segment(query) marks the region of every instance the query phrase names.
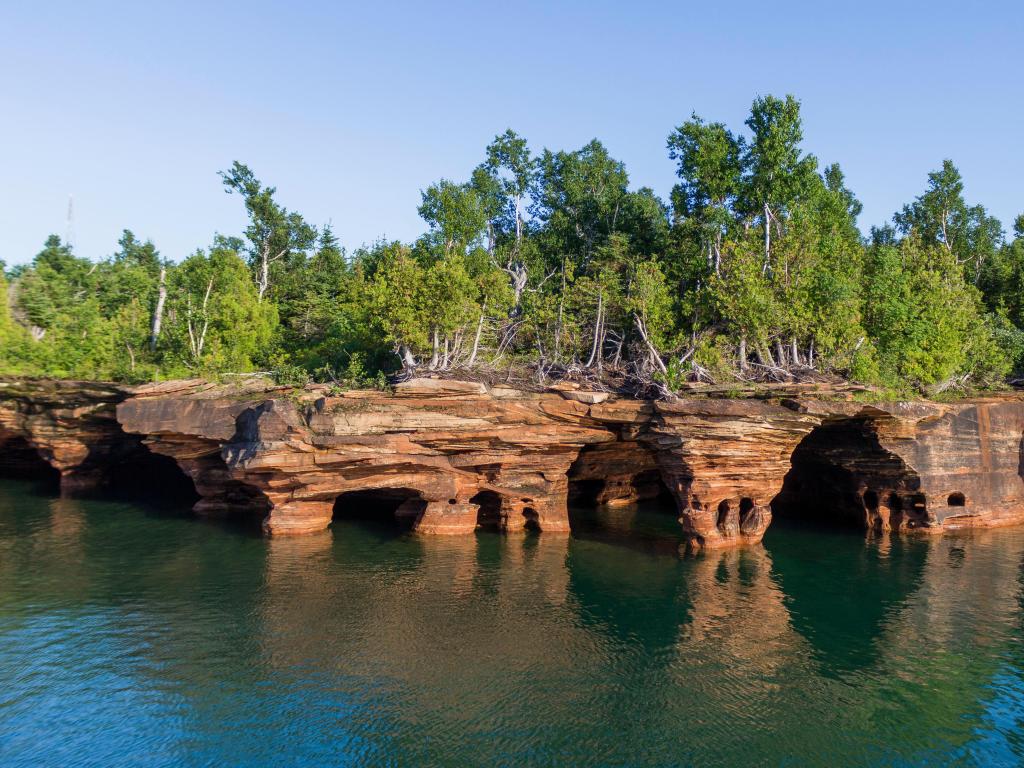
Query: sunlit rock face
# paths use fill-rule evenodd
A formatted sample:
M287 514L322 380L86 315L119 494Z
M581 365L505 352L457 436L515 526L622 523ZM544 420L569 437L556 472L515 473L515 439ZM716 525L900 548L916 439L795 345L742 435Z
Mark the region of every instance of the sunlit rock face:
M694 544L708 548L758 543L772 520L770 502L779 491L790 466L790 457L795 447L819 422L819 418L781 405L753 400L686 400L669 403L656 403L657 414L648 427L648 442L655 450L663 477L676 499L681 512L680 521Z
M1021 462L1024 428L1024 403L1016 399L993 399L951 404L906 403L850 408L831 407L832 413L823 413L822 422L796 447L783 488L771 505L777 514L837 523L879 531L921 530L931 532L970 526L996 526L1024 521L1024 467ZM824 404L813 402L808 409L821 414Z
M159 477L153 455L172 458L199 494L196 512L209 515L240 513L259 517L269 535L304 534L322 530L354 505L398 518L423 535L467 534L482 526L514 534L532 529L551 534L569 532L568 502L621 507L660 496L674 499L684 534L695 549L757 544L775 514L877 530L939 531L963 526L992 526L1024 521L1022 462L1024 402L1015 397L944 404L922 402L873 405L812 399L686 399L652 402L576 390L527 392L469 382L417 379L398 384L394 392L350 391L333 397L324 386L295 391L256 380L228 387L197 380L158 383L135 388L82 382L13 381L0 388L0 439L8 471L40 459L56 469L66 492L105 484L129 471L144 480L152 473L155 494L168 478Z

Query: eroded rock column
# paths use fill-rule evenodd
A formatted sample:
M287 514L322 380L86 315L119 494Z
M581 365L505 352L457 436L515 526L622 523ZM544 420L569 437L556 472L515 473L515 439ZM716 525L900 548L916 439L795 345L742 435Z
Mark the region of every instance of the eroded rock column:
M656 403L657 417L646 440L656 454L663 480L677 501L683 530L694 548L719 548L759 543L772 520L770 504L783 485L794 449L819 421L816 417L779 405L755 401L680 401L672 403Z
M522 533L531 529L549 533L566 534L570 532L568 513L568 481L566 473L572 460L567 458L551 469L537 470L533 469L504 471L497 477L497 483L506 491L502 496L500 529L507 533Z
M334 500L289 500L274 504L271 499L272 507L264 519L262 526L265 533L276 536L309 534L325 530L330 526L333 516Z
M724 499L712 508L708 508L692 498L680 513L680 523L693 545L711 549L759 543L773 519L770 504L759 504L748 497L741 498Z

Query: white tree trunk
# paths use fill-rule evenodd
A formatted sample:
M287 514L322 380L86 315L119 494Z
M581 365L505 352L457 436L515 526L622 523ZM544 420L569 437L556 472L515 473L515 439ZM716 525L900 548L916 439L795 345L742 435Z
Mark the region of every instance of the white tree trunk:
M587 368L592 367L597 356L600 338L603 313L603 293L599 293L599 299L595 321L593 342L590 356L586 364Z
M270 279L269 274L270 268L269 249L269 245L264 245L261 251L261 259L260 272L258 282L258 298L261 302L269 286Z
M161 266L159 281L158 296L152 319L150 345L152 352L156 351L158 340L162 326L162 321L167 294L166 281L166 266Z
M650 354L652 362L658 367L663 374L667 373L667 369L658 351L651 342L644 322L638 315L634 315L634 322Z
M409 348L404 345L400 345L398 353L404 368L408 372L410 372L416 368L417 363Z
M473 343L471 354L467 362L467 366L471 367L475 362L478 352L484 323L486 307L486 302L484 302L481 308L481 311Z
M439 361L439 333L437 328L435 327L432 334L432 355L429 367L430 370L434 370L437 368Z

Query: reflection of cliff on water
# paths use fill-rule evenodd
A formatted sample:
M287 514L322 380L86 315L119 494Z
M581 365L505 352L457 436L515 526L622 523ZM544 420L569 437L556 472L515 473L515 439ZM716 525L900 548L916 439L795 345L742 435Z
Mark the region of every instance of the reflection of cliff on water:
M672 646L692 608L688 593L685 564L674 554L669 558L607 543L583 539L571 541L567 566L570 591L579 610L581 623L591 631L599 631L618 641L637 645L643 648L658 649Z
M279 690L301 692L314 662L315 673L338 691L331 708L304 714L303 741L313 752L337 750L337 744L361 744L361 763L435 764L439 740L446 744L447 764L476 764L482 755L504 754L512 764L519 750L531 749L513 735L554 716L546 701L541 715L530 696L506 696L506 690L528 689L539 679L556 691L568 689L563 679L595 663L584 652L586 636L564 617L567 536L505 536L489 533L474 536L379 536L366 527L345 522L324 537L273 538L268 541L264 598L260 613L263 662ZM563 709L569 718L573 703L559 694L550 706Z
M853 532L816 528L777 521L764 540L772 561L772 573L785 595L785 604L791 615L792 627L808 641L826 674L842 675L848 671L870 667L884 650L877 645L888 624L905 605L907 600L921 585L930 543L926 537L898 536L872 539Z
M676 556L682 539L682 532L678 519L678 513L673 502L658 500L623 506L581 507L570 507L569 514L574 539L600 542L632 549L649 554Z
M184 753L204 764L277 765L285 749L297 764L538 765L1020 764L1024 692L1022 531L985 531L963 536L864 538L782 528L770 534L767 546L680 557L674 515L625 509L593 518L596 530L571 537L536 535L417 536L343 519L321 535L264 539L232 528L110 503L34 497L0 486L0 708L23 753L48 759L87 754L98 764L173 763Z
M571 509L573 533L567 565L570 589L580 610L580 619L586 627L597 629L622 642L636 643L645 648L663 648L673 644L691 609L684 566L678 557L682 534L673 507L655 503L626 506Z

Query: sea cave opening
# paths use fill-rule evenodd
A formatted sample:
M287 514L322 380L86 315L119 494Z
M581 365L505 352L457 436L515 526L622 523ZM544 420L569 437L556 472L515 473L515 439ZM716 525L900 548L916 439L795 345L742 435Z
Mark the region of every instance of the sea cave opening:
M728 517L731 507L729 500L722 500L717 507L717 526L721 528L727 523Z
M741 524L746 520L751 511L753 511L755 504L752 498L744 497L740 499L739 510L739 516Z
M611 542L631 548L677 553L681 528L678 521L678 510L675 500L663 479L654 453L637 442L625 441L583 448L567 473L569 522L574 536Z
M501 495L494 491L488 490L482 490L469 499L470 503L478 506L477 521L477 527L486 530L500 531L502 520L502 500Z
M60 472L56 469L40 455L37 449L30 445L26 439L20 436L12 435L8 436L0 436L0 477L15 479L31 480L47 491L59 490L60 482Z
M145 445L140 445L118 461L106 473L105 495L127 500L191 509L200 498L191 477L182 470L174 458L150 451Z
M584 447L568 471L568 500L571 507L582 507L586 508L631 506L643 502L670 502L672 498L669 490L663 481L652 452L634 442L622 442L613 444ZM675 513L674 504L670 509Z
M384 526L400 531L411 530L426 508L426 502L417 490L406 488L380 488L346 492L339 495L333 505L332 521L352 521L366 524Z
M773 516L781 522L793 521L818 527L841 528L856 530L896 530L903 526L915 527L928 519L926 498L920 492L920 478L901 458L884 447L870 422L864 419L844 419L819 425L800 442L791 457L791 468L785 477L782 490L771 502Z
M523 515L526 519L525 526L524 526L527 531L540 532L540 527L539 516L535 509L531 507L525 507L523 510Z

